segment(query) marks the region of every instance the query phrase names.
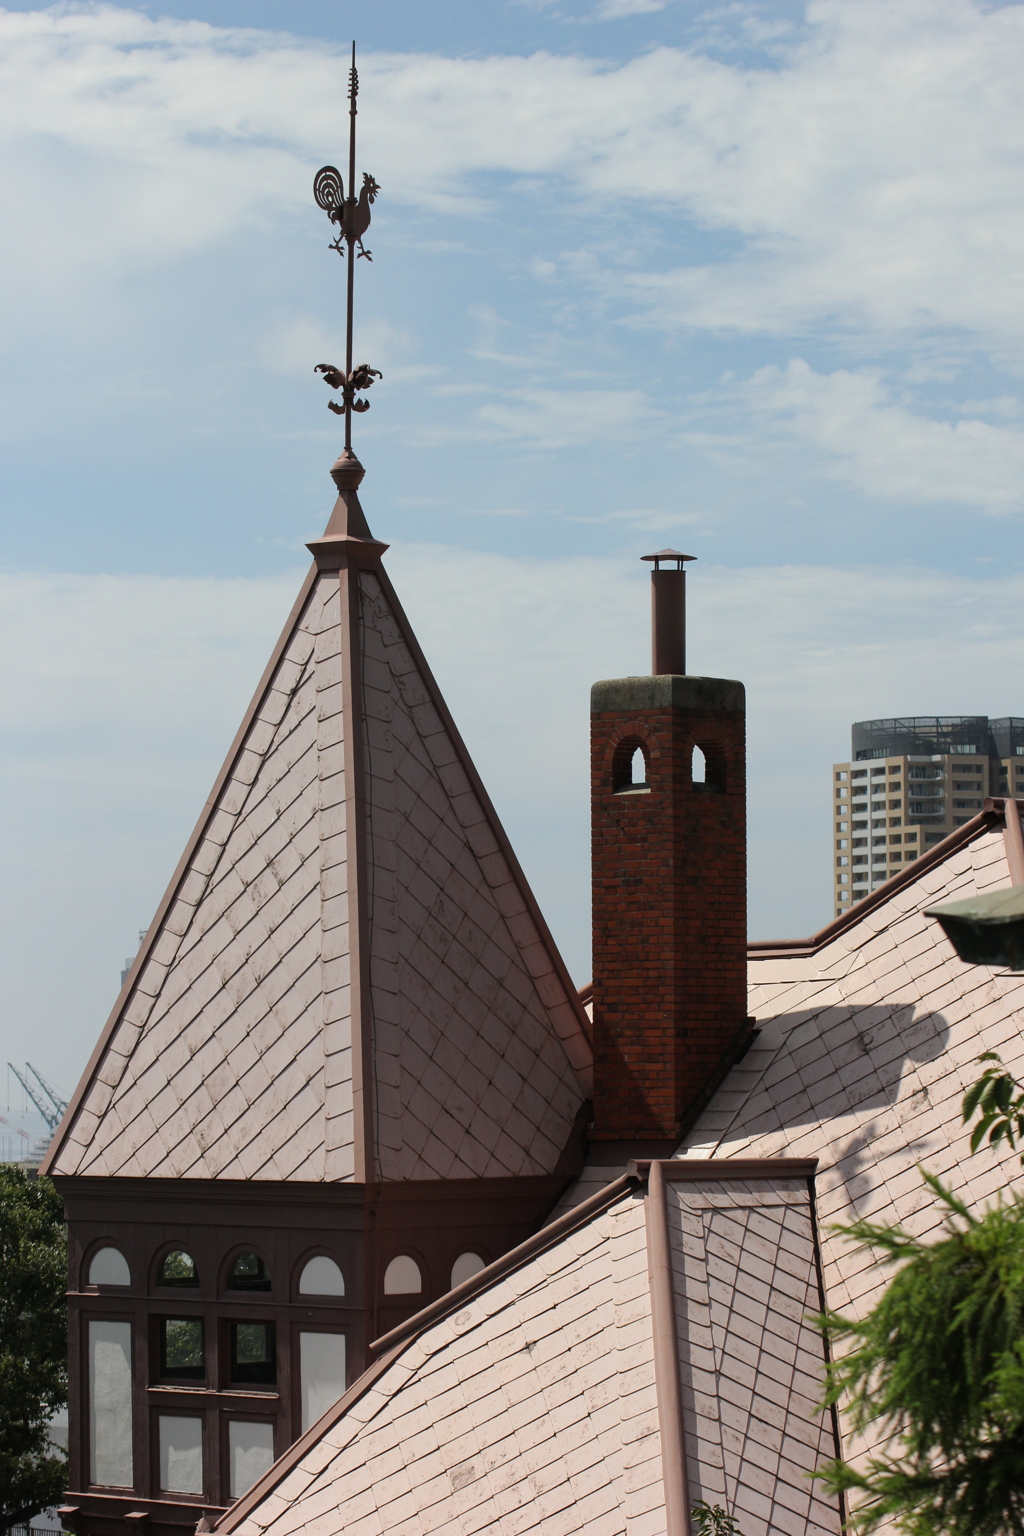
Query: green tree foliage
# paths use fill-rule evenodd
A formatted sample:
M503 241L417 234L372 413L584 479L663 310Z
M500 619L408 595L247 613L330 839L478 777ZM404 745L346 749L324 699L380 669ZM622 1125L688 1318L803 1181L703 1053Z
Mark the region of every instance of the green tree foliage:
M823 1320L833 1338L853 1346L828 1368L826 1403L844 1400L849 1423L859 1433L871 1426L892 1437L898 1453L876 1457L861 1471L835 1461L819 1474L832 1489L859 1490L866 1495L852 1521L866 1532L888 1518L913 1536L1024 1536L1024 1199L998 1204L978 1219L931 1175L924 1176L946 1208L945 1237L925 1245L901 1230L861 1222L838 1230L880 1253L883 1264L900 1267L876 1307L860 1322L829 1313Z
M66 1459L47 1440L47 1426L54 1412L67 1404L66 1283L66 1243L62 1203L50 1179L33 1180L13 1165L0 1165L0 1531L27 1519L58 1501L66 1483Z
M741 1536L737 1520L731 1516L719 1505L710 1506L706 1501L699 1501L692 1506L690 1512L693 1536Z
M965 1125L977 1112L978 1120L971 1135L971 1150L973 1154L986 1139L989 1146L996 1147L1003 1138L1015 1150L1019 1140L1024 1139L1024 1089L1006 1070L1001 1070L1001 1059L997 1053L988 1052L979 1057L979 1062L999 1063L1000 1067L989 1066L964 1097L962 1118Z

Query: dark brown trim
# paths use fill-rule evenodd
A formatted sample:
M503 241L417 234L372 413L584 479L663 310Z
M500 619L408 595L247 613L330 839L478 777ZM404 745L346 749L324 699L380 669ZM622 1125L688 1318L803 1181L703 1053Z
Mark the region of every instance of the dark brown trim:
M589 1049L592 1045L591 1025L579 999L579 993L570 976L524 873L427 662L386 571L381 567L377 574L408 648L421 674L435 708L448 734L519 891L566 996L576 1015L583 1039Z
M189 871L193 857L217 809L222 792L236 764L288 644L307 605L318 575L314 564L307 573L287 620L200 815L99 1038L39 1170L44 1175L49 1173L77 1116L84 1096L105 1053L113 1033L133 995L140 975L162 932L164 921Z
M272 1466L217 1522L213 1529L217 1531L230 1532L253 1510L293 1468L313 1445L367 1392L403 1351L404 1346L392 1350L387 1355L371 1364L336 1403L329 1409L277 1459Z
M460 1308L477 1295L559 1241L568 1233L584 1225L594 1216L612 1204L639 1182L637 1176L627 1172L538 1232L441 1298L424 1308L398 1327L368 1345L371 1354L393 1347Z
M982 834L998 827L1004 820L1002 799L987 798L981 812L890 878L851 908L809 937L795 939L751 941L748 945L749 960L812 956L839 935L856 926L867 913L875 910L899 891L912 884L924 873L945 861L950 855Z
M1020 805L1015 799L1003 800L1004 826L1004 842L1009 872L1012 885L1024 884L1024 834L1021 823ZM1012 814L1008 812L1008 806L1013 808Z
M685 1440L679 1374L678 1344L664 1173L667 1164L656 1160L649 1165L648 1195L645 1210L651 1301L651 1316L665 1511L666 1536L689 1536L689 1499L685 1458Z
M388 544L372 539L364 539L346 533L336 534L325 534L322 539L307 543L307 547L313 555L318 570L322 573L338 573L350 567L371 568L378 566L382 555L389 548Z
M364 1189L355 1183L299 1181L136 1177L87 1174L56 1174L53 1181L63 1197L123 1202L127 1197L136 1201L156 1200L162 1208L166 1202L178 1202L193 1210L198 1203L213 1202L236 1206L241 1202L257 1201L265 1208L303 1204L363 1207ZM472 1181L463 1180L460 1187L468 1188Z
M824 1281L824 1271L820 1247L819 1226L817 1218L815 1177L811 1175L807 1179L814 1260L820 1314L823 1318L828 1309ZM832 1428L834 1455L837 1461L842 1459L841 1433L838 1407L834 1402L829 1409ZM841 1529L844 1533L848 1529L846 1503L844 1490L840 1489L837 1495ZM827 1367L831 1362L831 1348L827 1329L821 1328L824 1361Z
M682 1158L657 1162L666 1181L673 1182L712 1178L721 1182L733 1179L766 1178L795 1178L806 1179L814 1176L818 1165L818 1158L762 1158L758 1159L730 1158L695 1159ZM627 1166L627 1176L632 1172L638 1179L646 1179L654 1164L654 1160L634 1160Z
M363 684L361 598L358 567L351 563L340 571L340 615L345 777L344 795L348 868L346 875L349 909L350 1012L352 1049L353 1151L355 1183L371 1184L377 1180L375 1149L375 1106L372 1088L373 1039L369 957L368 867L365 754L365 702Z

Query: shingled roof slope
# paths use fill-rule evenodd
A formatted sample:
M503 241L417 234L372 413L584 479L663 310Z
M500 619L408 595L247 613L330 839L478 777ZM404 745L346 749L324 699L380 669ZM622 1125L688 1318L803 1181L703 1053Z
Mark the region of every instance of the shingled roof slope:
M922 1167L936 1175L976 1210L1020 1180L1019 1155L1008 1148L969 1155L969 1132L961 1123L961 1098L982 1070L977 1060L984 1051L997 1051L1017 1077L1024 1075L1024 975L962 962L927 908L970 895L1005 888L1012 882L1008 850L999 803L948 840L939 858L880 892L872 908L827 929L820 939L780 949L754 946L750 959L750 1011L761 1030L745 1058L732 1070L675 1155L684 1159L815 1156L818 1160L817 1197L825 1287L830 1307L857 1316L871 1308L886 1277L872 1257L832 1229L856 1218L903 1225L920 1237L937 1236L944 1212L921 1176ZM594 1186L584 1178L580 1197Z
M568 1141L589 1084L587 1021L540 913L379 560L385 546L345 531L356 498L341 498L310 575L211 797L51 1150L46 1170L56 1174L290 1180L438 1179L551 1173Z
M726 1501L748 1535L839 1536L839 1506L806 1476L836 1450L830 1418L815 1414L823 1357L822 1338L807 1319L819 1304L808 1164L744 1164L729 1170L659 1165L648 1187L616 1188L572 1214L547 1241L537 1237L393 1335L393 1349L215 1527L238 1536L313 1536L341 1528L350 1536L544 1532L548 1536L580 1532L683 1536L690 1500ZM668 1234L659 1250L659 1222Z

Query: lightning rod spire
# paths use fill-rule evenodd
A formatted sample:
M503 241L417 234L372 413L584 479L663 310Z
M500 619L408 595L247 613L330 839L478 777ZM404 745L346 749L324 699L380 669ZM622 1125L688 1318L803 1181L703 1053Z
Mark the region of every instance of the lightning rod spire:
M345 456L352 457L351 428L352 412L362 413L369 409L369 401L358 397L382 374L365 363L353 367L354 261L360 257L372 260L372 253L364 248L362 238L371 223L371 207L380 190L377 181L365 171L359 198L355 197L357 100L359 85L353 41L348 95L350 124L349 130L348 198L345 194L341 173L332 165L323 166L314 177L314 199L339 229L330 247L347 260L346 329L346 351L344 372L331 364L319 364L315 367L331 388L342 392L342 404L329 400L328 409L345 417Z

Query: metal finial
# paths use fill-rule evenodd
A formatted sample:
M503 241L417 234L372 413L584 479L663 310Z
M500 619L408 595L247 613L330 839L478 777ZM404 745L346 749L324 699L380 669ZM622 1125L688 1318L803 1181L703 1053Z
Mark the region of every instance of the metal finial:
M369 410L369 402L357 396L370 388L374 380L383 376L366 363L353 367L353 325L354 263L358 256L372 261L372 253L364 248L362 238L371 223L370 209L381 188L371 175L364 173L359 198L354 195L355 173L356 101L359 85L353 41L348 95L350 108L349 160L348 177L349 196L345 198L342 174L332 165L323 166L314 177L314 199L339 229L329 247L347 259L346 362L344 372L331 364L320 364L315 367L332 389L342 390L342 404L328 401L328 409L345 417L345 451L351 454L351 413Z

